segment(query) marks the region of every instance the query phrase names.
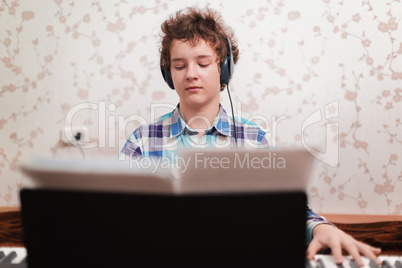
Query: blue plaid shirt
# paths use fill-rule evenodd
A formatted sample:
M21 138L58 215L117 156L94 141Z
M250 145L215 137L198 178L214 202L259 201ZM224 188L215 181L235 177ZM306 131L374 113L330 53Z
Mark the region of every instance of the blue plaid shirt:
M160 117L155 123L138 127L129 137L124 147L122 148L121 153L133 158L140 157L159 157L173 161L178 154L180 149L209 149L216 148L220 149L241 148L269 148L269 132L265 132L254 123L243 118L236 118L236 128L237 142L234 135L235 127L233 123L233 119L229 117L221 105L217 117L213 124L205 131L205 134L200 137L198 132L193 129L186 124L180 113L178 105L173 111ZM327 223L325 219L312 211L307 203L307 243L311 241L313 228L318 224L323 223Z

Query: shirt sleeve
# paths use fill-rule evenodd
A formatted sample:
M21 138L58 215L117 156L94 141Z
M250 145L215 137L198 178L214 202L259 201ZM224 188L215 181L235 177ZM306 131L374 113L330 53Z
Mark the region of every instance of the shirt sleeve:
M258 148L261 149L270 149L271 147L270 143L271 139L271 133L269 132L265 132L261 130L260 129L262 138L259 141Z
M121 151L119 155L119 159L125 159L125 156L129 156L129 157L134 159L135 158L142 157L142 151L139 145L140 143L138 136L138 129L132 133L127 140Z
M331 223L328 222L324 217L317 214L313 211L308 203L306 204L307 208L307 212L306 219L307 217L306 226L307 231L306 240L306 241L308 245L311 241L313 237L313 233L312 235L313 230L317 225L322 224L329 224L335 226L333 227L337 227Z

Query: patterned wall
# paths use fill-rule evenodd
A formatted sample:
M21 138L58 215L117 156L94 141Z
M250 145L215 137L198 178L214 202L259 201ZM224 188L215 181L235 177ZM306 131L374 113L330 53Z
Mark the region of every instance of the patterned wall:
M273 136L272 144L279 147L303 146L322 159L317 163L309 190L310 202L315 210L330 213L402 214L402 101L402 5L399 0L391 1L358 0L354 1L317 0L299 1L270 0L262 1L161 1L39 0L2 0L0 7L0 206L18 206L18 190L28 181L18 170L18 165L33 156L44 155L80 157L77 147L65 146L60 140L61 129L67 124L88 126L91 142L84 151L89 158L117 154L125 139L138 125L170 110L178 101L176 94L167 87L160 76L158 55L160 24L170 14L189 5L208 6L221 11L224 19L236 32L241 54L231 86L236 113L271 129ZM222 104L229 110L227 94L222 92Z

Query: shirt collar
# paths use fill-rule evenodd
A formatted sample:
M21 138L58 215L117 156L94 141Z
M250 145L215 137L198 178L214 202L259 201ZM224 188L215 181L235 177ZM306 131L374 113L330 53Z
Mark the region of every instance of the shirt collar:
M179 104L178 104L172 113L171 120L171 124L170 133L171 137L175 137L183 133L184 130L186 129L191 132L195 131L189 127L185 122L183 118L181 117L179 109ZM215 120L213 124L211 129L215 128L218 132L225 136L230 136L230 125L228 115L220 103L219 106L219 110L218 115Z
M225 136L230 136L230 125L228 115L220 103L220 107L218 115L213 125L218 132Z
M179 135L183 132L186 125L183 119L181 118L179 110L179 103L174 110L173 110L171 118L171 122L170 133L171 137L175 137Z

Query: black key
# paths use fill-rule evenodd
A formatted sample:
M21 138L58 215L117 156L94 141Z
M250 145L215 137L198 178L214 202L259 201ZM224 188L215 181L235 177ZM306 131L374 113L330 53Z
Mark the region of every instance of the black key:
M306 258L305 261L305 268L313 268L310 263L310 260Z
M393 268L392 264L387 260L385 260L382 262L382 266L380 267L385 268Z
M380 267L374 260L370 260L369 265L370 268L380 268Z
M2 251L0 251L0 260L5 257L5 253Z
M317 264L317 268L325 268L325 265L322 259L318 259L317 261L318 263Z
M350 262L350 267L353 268L360 268L360 267L356 261L352 259Z
M11 261L17 257L17 253L14 251L11 252L6 256L0 260L0 264L7 263L11 263Z
M395 263L395 267L398 268L402 268L402 262L399 260L398 259Z

